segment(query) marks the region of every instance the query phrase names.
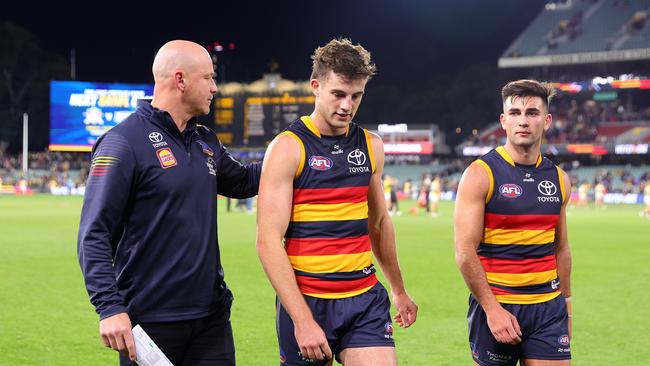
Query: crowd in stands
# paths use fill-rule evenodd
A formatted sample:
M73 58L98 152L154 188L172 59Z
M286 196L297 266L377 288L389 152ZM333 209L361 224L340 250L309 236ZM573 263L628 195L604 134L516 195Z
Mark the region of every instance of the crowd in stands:
M582 27L583 11L576 11L568 20L564 19L559 22L546 36L546 44L549 49L552 49L557 47L559 43L573 41L582 33Z
M553 126L546 134L547 141L553 143L598 142L602 143L606 142L607 136L598 136L598 126L603 123L614 122L639 121L646 121L650 125L650 107L640 108L630 105L626 106L619 100L612 101L607 103L600 103L593 100L587 100L581 101L574 99L559 99L551 106L551 113L554 118Z
M90 153L35 151L29 154L29 175L25 177L22 170L22 155L8 154L0 143L0 186L5 188L22 186L27 187L33 192L64 194L83 194L86 180L90 166ZM473 159L472 157L458 158L436 157L418 171L415 176L386 176L384 180L390 180L390 185L399 197L422 201L425 197L427 203L421 207L428 207L431 188L434 179L442 192L455 192L462 173ZM559 164L570 176L575 187L586 184L590 190L600 183L606 187L607 192L626 193L641 193L645 184L650 178L650 171L623 165L598 169L583 166L575 160ZM233 156L243 162L261 161L263 153L240 152L234 151ZM584 119L588 124L592 114L586 113ZM409 164L400 160L399 165ZM569 108L576 108L573 102ZM395 165L387 163L387 168ZM590 175L585 177L587 170Z
M7 144L0 142L0 186L9 187L19 187L28 188L30 192L64 194L83 194L88 173L90 169L90 152L64 152L52 151L30 152L28 156L28 175L24 175L22 164L23 159L22 154L9 154L6 148ZM244 163L259 161L263 158L263 151L232 152L237 160Z
M552 0L547 2L545 11L533 22L531 27L522 34L522 39L516 42L504 52L504 56L509 58L526 57L549 54L568 54L644 48L647 43L648 8L646 2L629 0Z
M559 166L568 173L571 179L574 192L577 192L577 188L583 186L588 190L592 190L601 183L604 187L606 192L610 193L633 194L643 193L643 190L646 184L650 183L650 170L642 168L633 168L629 165L621 166L611 166L595 169L592 167L584 167L576 161L564 162Z
M30 191L52 193L59 192L65 194L78 191L82 194L90 164L90 154L86 153L54 152L46 151L28 153L28 173L25 177L22 165L22 154L13 155L7 153L0 143L0 185L7 186L17 186L28 187Z
M635 13L632 17L626 24L624 28L627 33L631 35L635 34L641 30L645 27L648 20L648 11L644 10L640 10Z
M545 143L557 144L572 143L606 143L617 136L616 132L612 134L604 133L603 126L609 126L612 130L616 131L615 125L620 122L619 127L625 127L624 123L628 123L628 128L639 126L650 127L650 105L643 103L624 103L619 99L606 102L598 102L590 99L560 98L555 99L549 111L553 116L553 122L551 127L545 134ZM505 143L505 134L499 127L484 135L474 135L469 137L463 145L472 146L480 146L484 145L497 146ZM623 128L620 133L627 129Z

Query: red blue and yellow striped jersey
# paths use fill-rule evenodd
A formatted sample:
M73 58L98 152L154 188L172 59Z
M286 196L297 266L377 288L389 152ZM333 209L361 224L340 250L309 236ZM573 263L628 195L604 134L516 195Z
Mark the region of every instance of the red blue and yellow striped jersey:
M305 115L293 123L282 133L294 137L301 147L302 159L294 180L292 210L289 226L285 234L285 249L294 270L299 288L303 294L320 298L343 298L358 295L370 289L377 281L372 259L368 225L368 189L371 176L375 169L373 152L369 132L353 123L349 125L346 134L339 136L322 136L309 117Z
M545 157L539 156L536 163L532 165L523 165L515 163L502 145L476 160L488 173L490 186L486 200L483 237L478 249L478 254L486 274L487 280L498 301L502 303L519 304L530 304L548 301L560 295L555 248L555 231L559 218L562 204L566 198L566 191L563 185L561 170Z

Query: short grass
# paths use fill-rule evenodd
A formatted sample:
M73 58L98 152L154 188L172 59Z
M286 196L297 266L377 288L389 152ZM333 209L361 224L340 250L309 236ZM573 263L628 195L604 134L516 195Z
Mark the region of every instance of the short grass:
M76 257L76 236L82 199L78 197L59 197L38 195L24 197L0 196L0 365L117 365L117 355L101 345L97 331L97 317L88 301ZM619 205L601 209L586 207L571 209L568 218L574 268L573 277L574 333L572 348L575 365L647 365L647 347L650 342L650 292L646 289L650 272L650 220L639 218L640 206ZM453 203L443 202L440 218L409 214L410 201L402 206L404 214L393 218L396 227L401 265L407 288L420 307L418 322L407 330L395 329L399 365L465 365L470 363L465 316L468 292L454 263L452 224ZM227 281L235 294L232 317L239 365L278 365L279 361L274 326L274 294L260 266L255 249L255 216L237 212L225 213L225 204L220 203L219 222L222 257Z

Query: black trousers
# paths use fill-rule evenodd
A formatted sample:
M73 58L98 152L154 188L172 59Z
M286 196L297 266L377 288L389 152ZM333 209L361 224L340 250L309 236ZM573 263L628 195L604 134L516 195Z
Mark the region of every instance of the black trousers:
M235 366L235 352L232 329L230 321L230 310L215 313L203 318L182 321L153 323L140 323L141 326L175 366ZM120 355L120 366L136 366L136 362L131 362L127 356Z

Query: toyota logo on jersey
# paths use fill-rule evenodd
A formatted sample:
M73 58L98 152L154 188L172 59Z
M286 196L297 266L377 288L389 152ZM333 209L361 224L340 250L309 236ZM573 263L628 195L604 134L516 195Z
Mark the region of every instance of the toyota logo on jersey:
M556 186L553 182L546 180L544 180L538 184L538 191L542 194L546 196L550 196L554 195L557 191L557 187Z
M355 149L348 154L347 159L348 163L358 166L361 166L365 164L366 160L366 156L364 152L359 149Z
M321 171L325 171L331 169L333 165L332 160L326 157L320 156L311 156L309 159L309 165L312 169Z

